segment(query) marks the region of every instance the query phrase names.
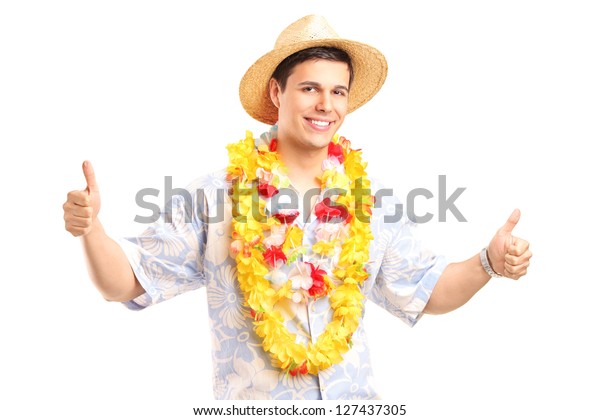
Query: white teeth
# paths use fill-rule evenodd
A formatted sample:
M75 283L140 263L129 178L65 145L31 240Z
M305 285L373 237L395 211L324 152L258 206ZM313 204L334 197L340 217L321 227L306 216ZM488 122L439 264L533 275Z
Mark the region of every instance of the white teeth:
M318 126L324 127L329 125L331 123L324 121L311 120L311 123Z

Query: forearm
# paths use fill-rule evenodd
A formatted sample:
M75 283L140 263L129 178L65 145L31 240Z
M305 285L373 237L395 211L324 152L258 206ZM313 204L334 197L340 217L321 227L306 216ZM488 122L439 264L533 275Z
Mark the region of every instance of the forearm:
M490 280L490 276L486 273L481 264L479 255L476 255L471 258L462 262L449 264L443 272L438 281L424 310L425 313L434 314L441 314L446 313L458 308L467 302Z
M120 246L106 234L99 220L95 219L93 226L90 232L81 237L88 270L91 280L106 300L122 302L130 300L144 293L143 289L136 278L124 252Z

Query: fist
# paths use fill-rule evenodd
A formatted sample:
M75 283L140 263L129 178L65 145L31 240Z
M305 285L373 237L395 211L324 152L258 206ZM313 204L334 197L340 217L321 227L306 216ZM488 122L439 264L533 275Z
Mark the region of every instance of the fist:
M516 280L525 275L530 264L532 253L529 249L529 243L525 240L515 236L512 233L520 218L520 211L515 209L505 224L498 231L490 243L488 248L488 252L492 269L497 273L509 278Z
M82 166L84 175L87 185L84 190L70 191L67 196L67 200L63 206L64 213L65 229L74 236L83 236L88 234L92 229L100 209L100 195L93 168L89 161L84 161Z

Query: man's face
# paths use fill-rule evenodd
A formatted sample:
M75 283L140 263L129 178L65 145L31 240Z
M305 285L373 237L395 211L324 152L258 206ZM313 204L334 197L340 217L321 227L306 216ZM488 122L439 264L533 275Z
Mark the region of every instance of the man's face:
M338 131L347 113L349 88L349 70L346 63L319 59L302 62L294 67L288 78L285 90L281 91L279 86L273 79L270 86L271 97L279 109L278 136L282 141L313 150L326 148L334 134Z

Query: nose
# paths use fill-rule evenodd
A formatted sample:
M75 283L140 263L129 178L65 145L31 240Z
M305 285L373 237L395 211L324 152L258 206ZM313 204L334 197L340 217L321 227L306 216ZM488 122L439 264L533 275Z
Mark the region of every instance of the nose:
M317 111L325 113L327 113L331 112L333 108L331 94L327 92L325 92L320 95L319 99L320 99L317 104Z

